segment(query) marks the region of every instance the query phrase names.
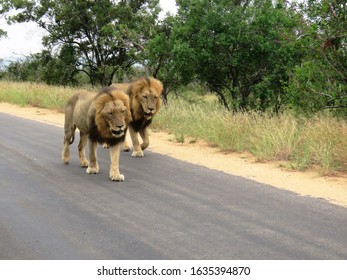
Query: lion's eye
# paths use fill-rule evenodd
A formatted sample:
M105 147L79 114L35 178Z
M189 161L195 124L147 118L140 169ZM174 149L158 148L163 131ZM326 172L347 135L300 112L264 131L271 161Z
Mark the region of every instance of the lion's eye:
M143 96L143 97L146 101L148 98L147 96Z
M108 113L110 117L111 116L113 115L113 112L110 112Z

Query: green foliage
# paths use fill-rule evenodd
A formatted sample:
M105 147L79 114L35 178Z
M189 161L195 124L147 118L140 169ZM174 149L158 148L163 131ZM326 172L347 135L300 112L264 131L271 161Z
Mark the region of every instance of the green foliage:
M6 36L7 34L7 32L1 29L0 30L0 38Z
M9 6L6 0L0 0L0 20L9 10ZM3 37L5 37L7 34L7 32L1 28L0 29L0 38Z
M314 113L326 109L332 110L336 114L347 117L347 15L347 5L345 1L338 0L328 1L324 0L320 1L314 0L310 0L304 8L311 22L307 27L305 42L309 52L305 56L301 64L297 65L290 71L291 78L286 89L289 105L298 111L308 113Z
M162 81L164 88L163 96L165 102L167 99L167 94L171 91L176 91L181 83L180 78L173 66L173 60L172 49L174 44L174 40L172 36L172 29L176 22L175 17L169 15L161 21L156 24L155 29L152 36L148 42L148 44L144 51L142 55L142 63L150 74L155 77Z
M301 55L295 36L301 19L290 9L281 4L273 4L271 0L257 1L252 5L248 1L243 4L226 1L215 1L199 0L187 1L179 0L178 23L174 29L174 35L176 39L173 51L175 69L184 77L183 81L187 83L193 80L197 79L208 86L210 90L215 91L225 107L233 110L254 108L263 110L270 107L277 112L283 93L282 84L288 80L287 70L300 60Z
M4 78L16 81L20 81L43 82L50 85L76 85L79 83L75 78L76 71L75 66L77 58L74 55L72 46L64 45L58 55L52 56L48 51L44 51L26 58L26 60L11 62L4 73Z
M346 95L347 87L346 83L341 82L338 73L329 65L318 59L304 62L303 64L294 68L292 77L286 89L288 101L288 106L290 106L301 113L310 114L326 109L332 109L337 110L338 108L341 115L344 111L347 116L347 110L342 110L347 107L347 100Z
M92 1L76 0L70 1L62 0L20 1L8 0L12 8L18 9L18 13L9 19L14 22L34 21L49 33L44 39L44 45L50 50L57 47L61 50L61 54L66 52L65 48L73 48L69 55L73 54L79 59L75 61L75 75L78 71L83 72L88 76L92 84L108 85L112 83L114 75L120 72L126 73L138 60L139 51L142 51L151 33L159 12L158 0L138 0L118 1L106 0ZM56 61L53 66L59 66Z

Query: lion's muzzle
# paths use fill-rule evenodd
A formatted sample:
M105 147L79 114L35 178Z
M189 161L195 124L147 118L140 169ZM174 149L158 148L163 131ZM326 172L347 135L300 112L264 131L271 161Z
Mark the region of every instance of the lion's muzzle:
M148 112L144 112L144 117L147 119L151 119L153 117L154 113L154 109L149 109L149 111Z
M111 132L114 137L118 138L123 136L125 131L124 127L122 126L123 127L119 127L116 129L111 129Z

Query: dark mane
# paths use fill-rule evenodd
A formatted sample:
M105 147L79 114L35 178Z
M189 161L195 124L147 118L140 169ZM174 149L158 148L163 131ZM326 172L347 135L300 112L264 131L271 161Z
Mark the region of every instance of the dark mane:
M111 138L106 138L101 136L99 131L96 125L95 120L94 118L90 118L89 123L89 134L88 136L91 141L95 141L101 144L105 143L109 145L109 146L113 146L118 144L124 141L125 140L126 132L127 129L125 129L124 134L122 137L118 138L113 137Z
M151 124L152 120L153 119L148 120L144 119L139 119L141 120L137 120L130 122L130 124L134 130L134 131L139 132L141 130L142 130Z

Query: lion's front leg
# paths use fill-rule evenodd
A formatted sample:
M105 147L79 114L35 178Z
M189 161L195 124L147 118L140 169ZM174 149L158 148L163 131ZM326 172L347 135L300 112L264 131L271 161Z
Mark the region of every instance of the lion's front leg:
M144 128L144 129L140 131L140 135L143 140L143 144L142 142L141 147L142 151L146 149L149 145L149 135L147 127Z
M99 172L99 168L97 160L97 142L93 142L89 139L88 144L89 142L89 163L86 173L91 174L95 174Z
M112 181L124 181L125 178L123 174L120 174L119 169L119 164L120 152L122 144L123 143L119 143L119 144L110 147L110 155L111 163L109 176Z
M134 157L143 157L144 155L139 142L138 137L138 133L134 131L135 130L131 127L129 127L129 131L131 138L133 146L133 152L131 156Z

